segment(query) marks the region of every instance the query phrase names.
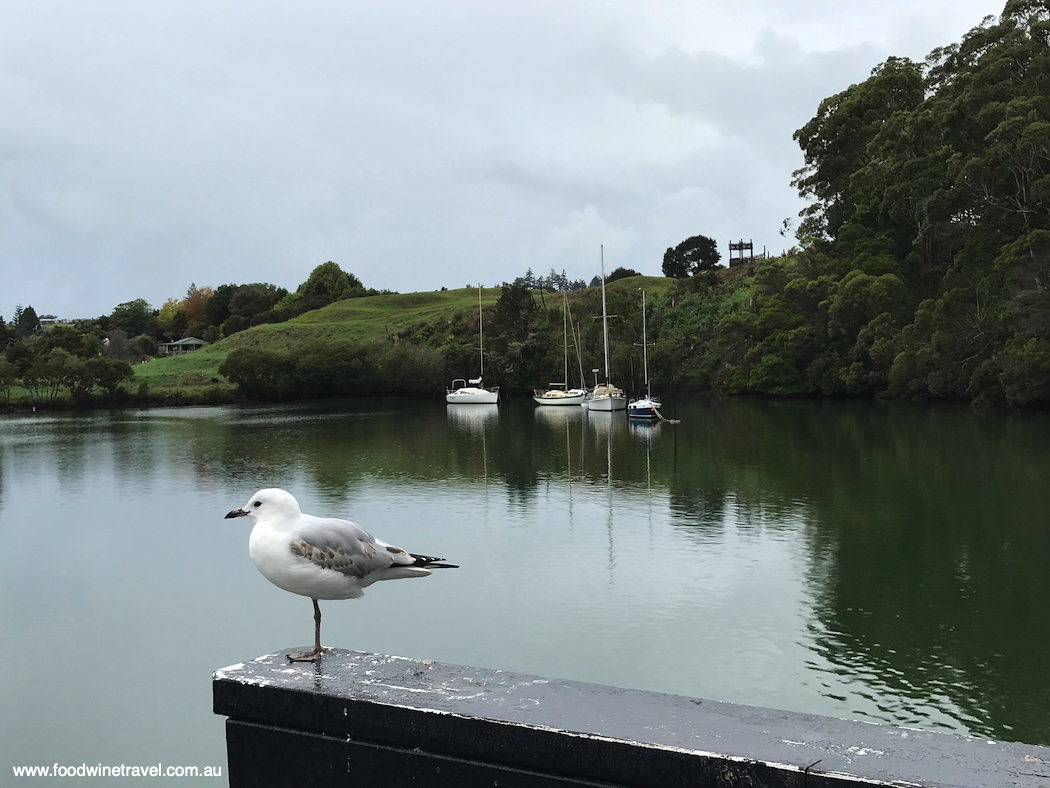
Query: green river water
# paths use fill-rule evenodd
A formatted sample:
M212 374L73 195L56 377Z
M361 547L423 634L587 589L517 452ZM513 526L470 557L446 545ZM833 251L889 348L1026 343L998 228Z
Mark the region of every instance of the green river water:
M311 603L268 584L248 558L246 521L222 519L261 487L280 486L296 494L305 512L353 519L385 541L461 565L425 579L373 585L362 600L323 603L325 644L884 723L1050 745L1050 416L975 413L964 408L855 402L683 400L665 407L681 424L634 425L621 414L537 408L529 401L453 409L435 401L388 401L19 415L0 418L0 774L21 763L226 765L223 725L209 710L213 669L312 641Z

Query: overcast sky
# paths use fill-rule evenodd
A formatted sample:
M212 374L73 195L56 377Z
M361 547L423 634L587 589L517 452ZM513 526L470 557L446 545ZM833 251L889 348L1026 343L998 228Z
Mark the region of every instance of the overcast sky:
M789 180L803 160L791 134L814 115L820 100L862 80L890 54L921 60L934 47L953 43L988 15L1001 13L1003 0L824 0L468 2L359 2L3 0L0 4L0 314L9 321L17 303L71 319L107 314L119 303L143 297L156 308L195 285L268 282L293 290L317 264L332 259L370 286L406 292L509 281L529 268L589 279L599 271L599 244L604 244L607 272L620 265L658 276L664 250L697 233L714 237L727 259L729 240L743 238L778 252L792 244L777 231L802 208Z

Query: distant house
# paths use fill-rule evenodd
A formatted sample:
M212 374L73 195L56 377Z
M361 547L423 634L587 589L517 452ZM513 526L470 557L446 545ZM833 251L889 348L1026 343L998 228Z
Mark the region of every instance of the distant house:
M80 321L79 319L59 318L57 316L49 314L39 316L40 327L45 330L58 325L74 325Z
M194 337L187 337L174 342L162 343L158 346L168 355L174 355L188 353L199 349L207 343Z

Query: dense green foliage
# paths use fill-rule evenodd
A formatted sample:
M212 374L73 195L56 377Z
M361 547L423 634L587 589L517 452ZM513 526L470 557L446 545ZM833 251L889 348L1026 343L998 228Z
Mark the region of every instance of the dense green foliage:
M133 377L132 369L128 362L106 356L104 346L97 333L83 333L71 327L57 326L46 332L38 331L8 342L5 354L0 357L0 395L5 403L10 402L13 388L23 389L27 402L43 405L70 402L77 405L120 400L125 396L121 385Z
M222 285L216 290L191 284L183 300L170 299L159 311L142 298L119 304L109 315L62 325L44 324L32 306L18 306L10 325L0 319L0 396L9 404L57 407L134 399L139 403L199 401L212 402L229 398L230 385L211 374L179 373L157 393L150 394L150 384L159 382L157 376L143 376L134 388L126 385L136 376L131 366L163 354L159 343L197 332L209 343L256 325L287 321L307 307L377 293L364 288L358 279L331 262L317 266L296 294L296 303L277 308L288 296L287 290L263 283Z
M632 277L641 276L641 274L636 270L624 267L618 267L611 272L606 278L606 282L607 284L618 280Z
M329 261L316 267L305 282L293 293L285 295L274 307L271 320L257 322L278 322L289 319L307 311L315 310L337 301L390 292L364 288L360 280L352 274L344 271L334 262Z
M338 339L338 328L364 316L355 314L344 323L296 322L297 334L285 334L287 341L278 343L271 327L261 326L239 336L263 341L243 342L231 350L217 370L247 397L266 400L391 395L440 395L453 377L477 377L481 372L479 341L483 330L486 384L497 384L508 395L526 394L552 380L563 381L565 373L565 336L561 295L541 299L538 291L525 286L523 278L502 286L498 299L487 293L482 325L476 303L471 304L470 290L383 297L397 312L412 308L408 300L455 304L455 310L430 311L422 321L402 325L397 333L374 339ZM622 281L608 288L609 311L623 314L611 322L614 345L613 368L617 378L642 386L641 349L634 343L641 330L640 285L653 294L667 288L666 280L639 277ZM570 380L575 386L591 374L590 369L602 360L601 311L601 290L587 289L568 293L567 299L574 324L574 338L570 340ZM195 361L205 354L196 353L179 361ZM582 345L582 362L575 350ZM325 310L309 314L323 316Z
M292 352L254 348L240 348L231 352L219 369L245 395L255 399L272 400L313 399L317 398L431 394L441 386L444 375L444 359L439 352L418 346L381 343L365 344L345 342L341 343L311 343Z
M205 320L209 326L218 327L220 336L229 336L253 325L269 322L278 322L278 315L274 310L274 306L289 294L286 290L269 283L257 283L237 285L230 283L218 287L204 305Z
M581 385L593 384L591 369L604 365L601 288L586 288L543 299L521 279L503 285L496 303L484 313L485 383L498 384L506 395L529 394L553 381ZM633 276L606 285L610 323L611 373L614 378L633 391L641 391L644 379L641 348L641 292L644 287L651 298L660 299L671 283L667 279ZM464 310L437 332L427 325L402 333L402 339L440 349L446 359L447 377L476 377L480 372L478 312ZM572 323L572 336L566 337L565 304ZM568 382L565 378L566 343L568 347ZM651 365L660 356L650 349Z
M893 57L875 69L869 79L821 102L817 115L794 135L805 153L805 167L796 173L795 185L812 200L800 226L801 247L783 258L759 262L753 276L681 283L674 308L665 309L666 332L660 337L673 349L679 379L695 387L734 393L865 395L956 398L991 404L1046 404L1050 390L1050 3L1010 0L1000 20L975 28L959 43L934 51L924 65Z
M663 276L679 279L692 275L715 270L721 258L721 254L718 250L716 240L703 235L697 235L686 239L674 247L669 247L665 252L662 263Z

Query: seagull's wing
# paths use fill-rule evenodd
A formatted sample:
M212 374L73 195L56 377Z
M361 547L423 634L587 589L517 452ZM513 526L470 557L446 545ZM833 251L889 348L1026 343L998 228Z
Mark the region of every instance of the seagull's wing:
M345 520L308 517L304 517L302 525L293 532L290 548L293 553L323 569L328 569L361 579L394 567L407 567L420 566L415 557L403 550L376 539L357 524Z

